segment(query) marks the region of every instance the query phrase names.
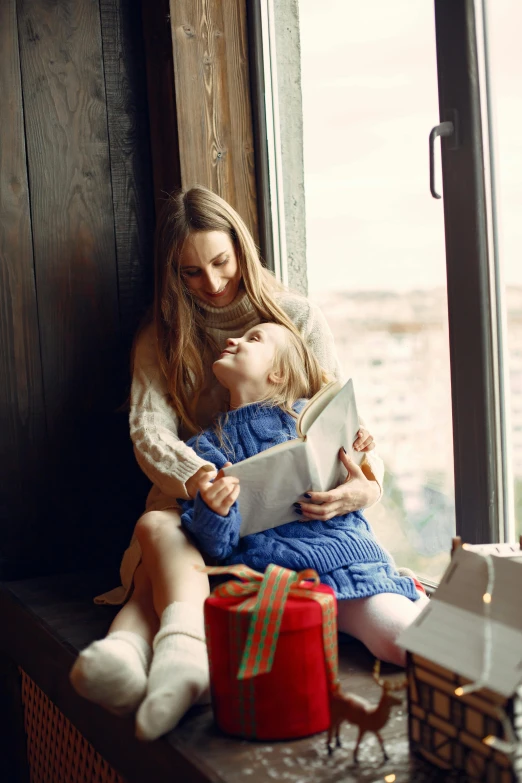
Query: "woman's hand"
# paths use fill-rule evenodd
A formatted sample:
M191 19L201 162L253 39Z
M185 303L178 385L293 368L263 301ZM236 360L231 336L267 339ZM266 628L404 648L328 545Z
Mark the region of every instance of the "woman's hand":
M200 479L198 489L202 498L212 511L221 516L227 516L233 504L239 495L240 489L238 478L231 476L225 476L222 469L217 473L208 473ZM228 462L222 467L229 467L232 463Z
M341 515L370 506L379 498L380 488L376 481L369 480L358 465L341 449L338 456L348 471L348 475L345 481L338 487L327 492L311 492L307 493L310 503L301 502L294 504L304 521L318 520L326 521L336 516Z
M375 445L373 437L365 427L361 427L358 432L356 437L353 443L353 450L361 452L366 452L370 451L375 448Z

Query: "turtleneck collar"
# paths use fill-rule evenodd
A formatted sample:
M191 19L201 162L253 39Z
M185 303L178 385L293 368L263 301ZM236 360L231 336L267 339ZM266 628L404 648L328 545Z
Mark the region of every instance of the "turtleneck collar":
M242 406L236 409L231 409L222 415L226 417L228 423L239 423L244 421L248 422L252 419L267 416L273 416L274 412L281 413L281 409L268 400L250 403ZM295 402L292 407L296 414L300 413L308 400L301 398Z
M199 300L197 302L198 307L205 313L205 321L208 328L222 329L227 327L232 327L235 322L241 323L246 316L254 313L254 308L245 290L240 290L232 303L223 307L216 307Z
M273 415L275 409L276 411L278 406L275 406L268 401L255 402L244 405L236 409L230 409L222 416L226 416L227 422L236 424L245 421L249 421L254 418Z

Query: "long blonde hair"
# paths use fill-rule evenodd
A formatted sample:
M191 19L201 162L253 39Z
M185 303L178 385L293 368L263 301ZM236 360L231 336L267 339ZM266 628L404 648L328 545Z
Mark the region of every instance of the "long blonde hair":
M180 260L186 240L191 234L206 231L222 231L228 235L234 246L244 288L251 303L263 321L270 321L287 327L292 334L299 335L296 327L274 299L274 293L283 289L268 270L262 266L254 241L244 222L234 209L219 196L203 186L196 186L186 191L180 191L168 197L158 218L155 249L155 287L153 317L157 339L159 365L166 379L171 404L181 421L189 431L195 432L199 429L196 419L197 404L206 381L205 369L219 350L213 339L206 332L204 314L183 281L180 268Z

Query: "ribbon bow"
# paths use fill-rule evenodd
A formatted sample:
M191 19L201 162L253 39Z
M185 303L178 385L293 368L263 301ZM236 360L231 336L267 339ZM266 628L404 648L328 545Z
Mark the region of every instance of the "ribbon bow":
M337 628L335 610L335 600L331 594L316 591L308 584L312 582L314 586L320 583L319 575L313 568L297 572L272 564L267 567L264 575L244 565L239 564L222 567L206 567L198 569L212 575L231 573L241 581L229 581L218 586L213 590L212 595L222 597L246 596L245 600L230 609L236 613L252 613L249 629L237 677L241 680L252 678L260 674L270 672L272 667L286 601L290 593L293 598L303 598L315 600L321 605L322 613L323 642L330 688L334 689L338 682L337 639Z

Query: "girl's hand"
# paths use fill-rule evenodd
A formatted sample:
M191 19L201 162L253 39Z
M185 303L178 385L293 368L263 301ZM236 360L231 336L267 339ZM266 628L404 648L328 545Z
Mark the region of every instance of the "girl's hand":
M204 478L210 476L212 477L216 475L216 471L210 471L205 467L201 467L198 471L185 482L185 487L188 495L190 499L194 499L196 495L198 490L199 482Z
M198 489L202 498L212 511L221 516L227 516L233 504L239 495L240 489L238 478L231 476L224 476L223 471L221 470L217 473L206 473L199 482ZM222 467L229 467L232 463L228 462Z
M372 505L379 498L380 488L376 481L367 479L360 467L348 457L342 448L339 453L339 457L348 471L348 475L345 481L338 487L327 492L308 492L310 503L299 502L299 512L305 522L315 520L326 521L334 517L358 510Z
M370 451L375 448L375 444L372 436L365 427L361 427L358 432L356 437L353 443L353 450L361 452L366 452Z

